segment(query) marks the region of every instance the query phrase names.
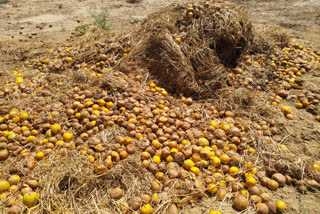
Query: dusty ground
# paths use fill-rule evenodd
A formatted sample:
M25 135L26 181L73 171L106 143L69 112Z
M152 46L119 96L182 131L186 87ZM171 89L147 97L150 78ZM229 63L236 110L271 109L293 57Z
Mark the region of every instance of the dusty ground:
M105 1L93 0L75 0L65 1L59 0L53 1L29 0L10 0L8 3L0 5L1 13L0 39L25 37L32 32L38 33L38 36L44 39L57 40L64 40L75 27L84 24L90 24L92 21L89 12L95 8L106 7L110 8L110 17L109 22L113 30L126 29L126 25L135 20L141 20L149 14L172 3L180 2L184 0L157 0L142 0L135 3L130 3L126 0L109 0ZM316 0L288 0L278 1L270 0L266 1L258 0L230 0L245 5L253 22L262 28L273 27L280 27L276 30L285 31L297 38L309 42L315 48L320 48L318 41L320 40L320 1ZM24 25L24 29L19 28Z
M279 1L269 0L265 1L261 0L233 0L234 2L238 2L244 5L248 8L249 14L253 22L258 28L268 30L269 27L273 27L275 31L285 32L293 36L293 37L310 45L315 49L320 49L319 39L320 40L320 0L283 0Z
M92 24L92 20L88 12L95 8L106 7L110 8L110 15L109 24L112 25L112 30L123 30L135 20L140 20L150 13L168 5L183 0L143 0L138 3L129 3L125 0L71 0L67 1L61 0L50 1L40 0L12 0L5 4L0 4L0 15L1 19L0 32L0 72L19 68L23 61L35 58L68 39L72 30L77 26L85 24ZM232 0L246 6L250 17L259 31L270 33L270 29L274 31L285 32L313 49L320 50L320 0L270 0L266 1L258 0ZM288 137L283 143L287 145L290 150L297 150L316 159L320 159L320 148L319 144L320 134L319 123L313 120L313 116L304 110L294 110L296 118L290 122L280 117L276 119L286 127ZM315 210L320 201L320 197L314 194L300 195L294 188L286 187L278 190L276 194L278 198L282 198L289 206L287 213L301 213L308 214L319 213ZM200 207L193 208L189 213L207 213L210 208L217 208L220 204L209 202ZM307 87L315 88L320 87L320 78L310 74L304 77L308 82ZM233 209L226 207L225 213L235 213ZM289 105L295 106L295 99L287 101ZM36 34L33 39L28 37L32 33ZM24 38L23 43L18 40Z
M17 39L21 37L27 37L27 35L33 32L38 33L38 36L44 39L57 40L64 40L76 26L87 24L91 24L92 20L89 12L97 8L106 7L110 9L110 17L108 21L113 30L123 29L128 24L132 21L143 19L146 15L173 2L181 2L181 0L175 1L171 0L167 1L163 0L158 1L150 0L146 0L136 3L127 3L131 1L121 0L108 0L104 1L96 0L76 0L66 1L60 0L52 1L26 0L11 0L9 3L0 5L2 9L0 13L2 18L0 29L1 35L0 39L11 38L13 37ZM24 25L24 29L19 28Z

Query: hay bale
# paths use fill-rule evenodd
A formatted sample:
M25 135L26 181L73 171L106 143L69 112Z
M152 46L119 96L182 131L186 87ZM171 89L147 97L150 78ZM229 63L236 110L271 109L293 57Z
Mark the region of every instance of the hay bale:
M134 44L132 51L128 56L120 60L116 68L123 72L128 73L132 72L125 66L129 63L134 62L147 68L152 76L158 80L161 86L173 93L184 93L185 95L200 98L213 96L217 90L223 87L227 80L228 69L235 67L238 63L238 60L252 49L254 53L261 51L265 51L268 47L257 44L262 42L254 37L251 23L248 18L246 10L241 6L230 3L200 3L192 6L194 15L192 19L188 18L187 13L187 9L191 7L186 4L174 4L147 17L144 21L131 35L132 44ZM176 38L181 38L181 43L175 41Z

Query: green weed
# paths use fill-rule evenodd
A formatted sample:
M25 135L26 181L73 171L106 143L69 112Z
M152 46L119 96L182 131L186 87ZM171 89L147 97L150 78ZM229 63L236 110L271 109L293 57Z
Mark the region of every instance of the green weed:
M8 0L0 0L0 4L5 4L9 2Z
M139 19L135 19L134 18L133 23L137 24L138 23L143 21Z
M86 25L83 25L75 27L74 31L73 29L74 35L79 36L80 36L84 35L87 31L87 26Z
M100 28L105 30L108 31L110 30L111 25L107 25L107 19L109 15L109 11L108 8L104 7L102 9L101 7L99 11L95 10L92 10L90 13L91 16L94 20L94 25L95 25Z

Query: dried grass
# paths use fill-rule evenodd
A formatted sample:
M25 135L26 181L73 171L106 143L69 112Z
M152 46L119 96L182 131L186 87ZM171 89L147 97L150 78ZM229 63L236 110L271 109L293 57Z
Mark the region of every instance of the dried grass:
M68 211L75 213L112 213L111 209L120 213L121 201L140 194L150 187L152 179L152 174L140 166L140 162L138 156L134 155L122 161L106 173L102 175L96 175L93 171L93 164L89 163L87 157L82 155L77 151L69 151L67 155L61 156L58 151L54 151L47 160L42 162L35 168L30 176L39 177L39 180L41 188L40 193L40 202L36 209L38 213L62 213ZM110 188L121 187L125 193L122 200L117 201L110 198L109 194Z
M256 131L250 130L250 135L255 139L254 143L254 147L257 148L258 154L256 161L260 163L255 165L262 166L261 170L264 170L268 167L276 171L285 175L291 176L291 178L301 180L305 178L314 178L314 170L312 169L313 161L311 157L304 154L302 154L298 151L291 151L287 149L281 149L279 144L284 144L285 140L289 139L291 134L287 134L281 130L277 138L281 137L281 140L275 139L270 135L271 142L266 140L263 135L259 135Z
M229 110L235 112L238 116L242 118L249 119L252 121L259 121L263 118L264 119L272 117L269 107L265 104L269 101L261 94L257 95L257 91L248 89L241 87L236 89L232 87L225 87L225 88L218 90L216 97L210 101L219 109Z
M0 42L0 61L2 62L1 66L4 71L13 71L19 69L23 67L23 63L25 60L29 60L44 57L49 55L48 50L54 46L60 46L59 42L46 42L40 43L40 41L27 39L22 42L16 39L12 39L8 41Z
M211 97L215 95L217 90L223 87L226 83L228 70L238 64L238 60L244 55L250 52L263 52L271 47L264 48L260 43L265 42L259 40L253 35L251 24L243 7L229 3L217 4L210 4L208 8L204 8L202 2L198 5L194 5L193 8L201 11L201 15L196 14L194 18L190 20L186 15L188 4L175 4L151 15L131 34L132 44L135 44L131 53L125 58L121 59L116 69L126 73L130 72L126 66L129 62L141 63L149 70L150 74L158 80L161 86L174 93L180 93L197 98ZM181 43L177 44L175 40L177 37L182 39Z
M58 152L60 150L54 150L46 159L40 162L28 177L39 177L40 187L39 191L40 195L40 201L38 205L33 208L33 213L64 213L68 212L77 213L120 213L125 201L132 197L141 195L150 188L153 177L152 173L142 167L140 161L139 154L131 155L126 159L115 165L112 169L101 175L94 174L94 164L90 164L86 155L81 155L79 151L73 150L69 150L67 154ZM102 142L110 148L115 142L115 138L121 135L126 137L127 131L116 126L105 130L99 133L96 137L100 138ZM111 199L109 193L111 189L118 187L124 190L124 196L119 200ZM97 161L98 163L103 161L101 156ZM9 167L8 163L6 166Z
M124 74L120 72L114 70L110 70L103 74L101 78L98 80L92 82L92 85L97 85L101 88L108 91L113 92L117 91L121 91L125 90L128 86L128 80L129 82L127 75Z
M290 37L286 31L282 28L279 26L270 26L266 28L264 25L256 25L255 28L255 32L260 35L262 35L264 40L267 41L270 45L277 46L281 48L287 47L288 46L290 41Z

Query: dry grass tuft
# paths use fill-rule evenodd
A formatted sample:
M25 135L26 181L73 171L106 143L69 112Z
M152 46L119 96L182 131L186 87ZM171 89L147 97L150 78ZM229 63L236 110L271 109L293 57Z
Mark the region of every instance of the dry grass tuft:
M89 75L88 71L81 69L80 69L76 71L72 71L72 78L73 82L78 83L87 83L89 79Z
M212 101L218 109L230 110L237 113L237 116L252 120L253 121L258 121L263 118L267 118L271 116L270 110L266 104L268 100L262 96L257 96L257 92L241 87L236 89L232 87L226 87L219 90L216 96Z
M110 70L103 74L101 78L98 80L97 84L100 88L113 92L117 91L121 91L125 90L128 86L128 76L120 72L114 70ZM97 85L96 84L95 80L92 84L95 85Z
M39 177L41 189L40 194L40 202L36 209L38 213L62 213L72 210L73 213L103 213L111 210L116 210L120 213L121 206L121 201L140 194L151 185L152 178L151 173L140 167L139 158L135 155L131 156L127 159L122 161L106 173L102 175L95 175L93 172L94 165L89 163L86 156L81 155L76 151L71 151L64 155L60 154L58 151L54 151L47 160L40 163L34 170L30 176ZM111 199L109 195L110 188L120 187L125 191L125 195L119 201Z
M266 28L264 25L256 25L255 28L255 32L258 34L263 35L264 40L267 41L268 41L268 43L274 46L277 46L281 48L288 47L290 41L290 37L286 31L285 33L285 30L278 26L274 26Z

